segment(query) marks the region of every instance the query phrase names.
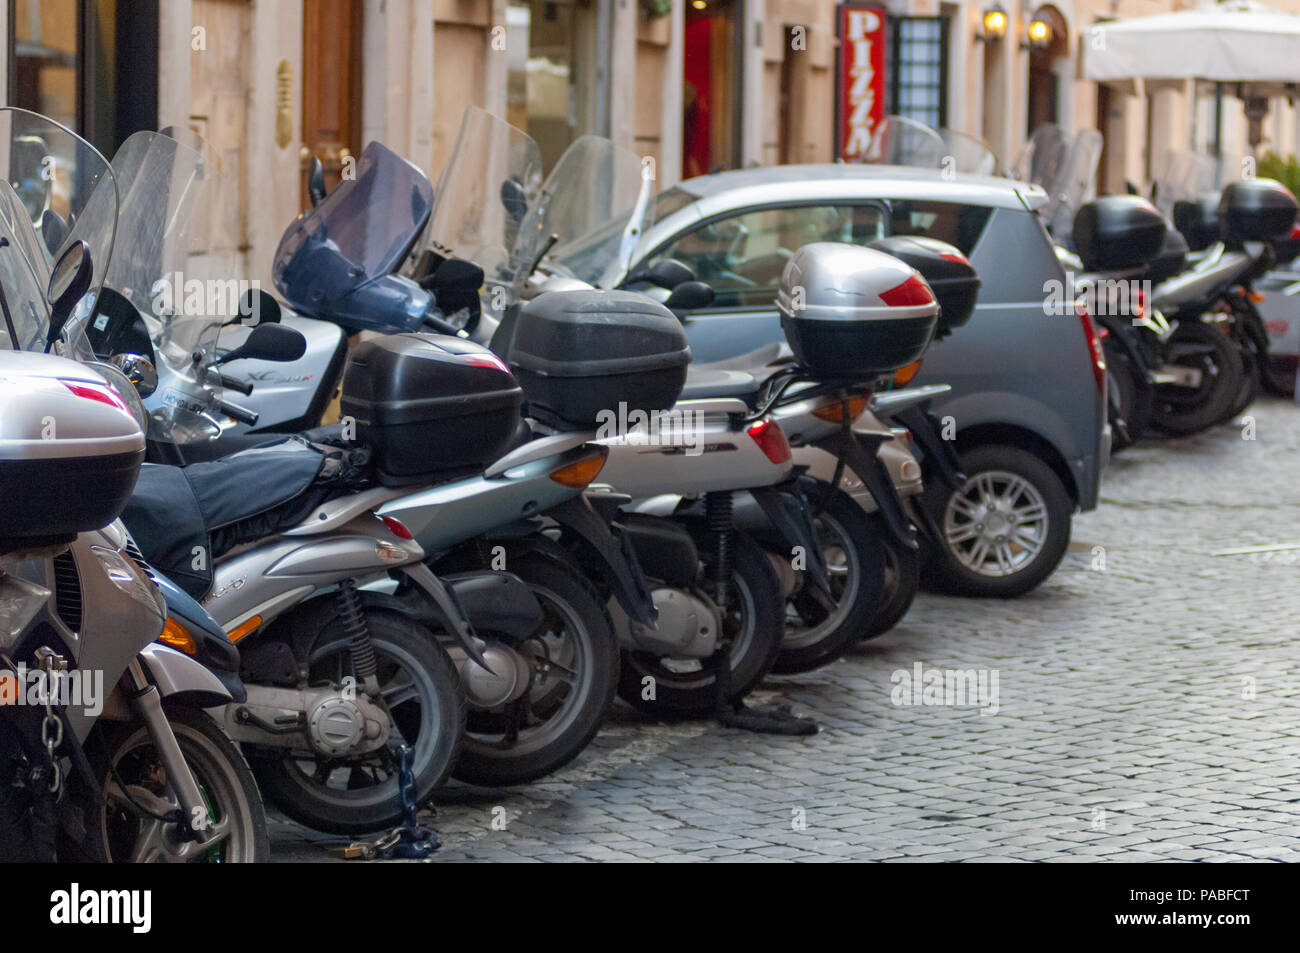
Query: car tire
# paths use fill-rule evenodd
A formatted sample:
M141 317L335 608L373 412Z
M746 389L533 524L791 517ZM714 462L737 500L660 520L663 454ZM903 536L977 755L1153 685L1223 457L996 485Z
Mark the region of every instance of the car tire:
M928 551L923 577L929 586L955 594L980 597L1011 598L1035 589L1056 569L1068 548L1074 505L1059 475L1040 458L1020 448L999 444L976 446L960 454L961 467L968 480L957 493L944 486L932 486L925 491L925 502L942 536ZM978 522L991 514L996 523ZM1002 530L1002 542L991 534ZM987 505L990 501L998 506L990 512Z

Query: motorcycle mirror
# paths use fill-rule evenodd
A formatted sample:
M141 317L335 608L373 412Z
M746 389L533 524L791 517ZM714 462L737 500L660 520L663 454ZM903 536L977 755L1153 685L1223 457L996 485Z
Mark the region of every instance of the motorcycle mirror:
M259 324L253 328L243 343L217 359L213 364L226 364L237 360L250 359L278 362L292 362L302 357L306 349L306 340L300 331L280 324Z
M159 380L155 365L148 358L132 353L113 354L108 363L120 370L130 382L140 397L147 398L155 392Z
M51 254L55 254L66 239L70 230L66 221L56 212L51 209L45 209L42 215L40 226L43 240L47 250Z
M47 292L47 299L51 307L50 324L46 345L47 353L58 337L76 305L89 289L93 275L93 264L88 244L79 240L68 247L54 264Z
M309 198L313 208L317 207L326 195L326 188L325 184L323 166L319 158L313 155L310 162L307 185Z
M260 288L249 288L240 297L238 311L236 315L224 323L222 327L240 324L247 324L254 326L280 323L282 316L280 305L272 295Z
M433 274L426 277L420 281L421 287L434 291L459 290L476 292L483 285L484 275L482 267L471 261L458 258L449 258L442 261Z
M709 306L713 301L715 296L713 288L702 281L690 280L677 285L664 303L665 307L681 317L683 313Z
M501 201L507 213L516 224L521 223L528 209L527 197L522 185L513 179L507 179L501 184L500 195Z
M667 258L658 261L648 268L637 269L624 283L647 282L672 291L683 283L696 280L695 274L691 268L678 260Z

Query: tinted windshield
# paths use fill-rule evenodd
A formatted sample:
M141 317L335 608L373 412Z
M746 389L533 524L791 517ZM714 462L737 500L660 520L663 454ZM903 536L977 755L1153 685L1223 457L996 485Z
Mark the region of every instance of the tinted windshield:
M335 301L365 283L396 271L430 212L433 191L420 169L376 141L366 145L352 179L345 179L325 197L315 209L300 214L282 236L273 264L273 281L293 306L313 314L323 302Z

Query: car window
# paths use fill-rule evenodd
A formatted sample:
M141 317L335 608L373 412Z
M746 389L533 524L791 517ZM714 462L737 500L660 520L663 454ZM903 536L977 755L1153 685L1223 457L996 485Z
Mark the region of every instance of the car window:
M990 207L955 203L920 200L892 199L888 202L890 210L889 232L893 235L906 235L930 237L953 245L968 256L977 244L991 213Z
M821 204L749 210L729 217L710 221L676 237L652 256L647 265L671 257L689 266L700 280L709 284L715 291L714 308L773 305L784 266L797 249L812 242L829 241L861 244L886 234L886 211L879 205Z

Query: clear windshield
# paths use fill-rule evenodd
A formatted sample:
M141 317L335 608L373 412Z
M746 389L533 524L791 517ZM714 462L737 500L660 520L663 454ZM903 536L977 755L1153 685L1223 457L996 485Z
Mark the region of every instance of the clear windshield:
M530 208L536 204L541 186L541 156L537 144L523 132L480 108L470 106L465 112L455 146L438 183L435 200L423 245L441 256L471 260L483 268L485 279L483 310L496 316L517 299L531 261L527 251L540 252L535 234L521 240L521 228Z
M1214 190L1216 179L1216 164L1213 157L1187 150L1167 150L1161 170L1153 179L1153 202L1167 219L1172 219L1173 207L1176 202L1182 200L1193 200L1206 193Z
M526 218L516 257L531 264L554 236L555 243L546 260L568 275L600 288L617 280L626 270L639 237L652 225L655 203L652 199L654 184L653 164L601 137L585 135L570 145L542 186L540 200Z
M233 235L223 253L209 232L233 198L230 183L223 178L216 155L194 133L182 133L185 143L163 133L139 132L129 137L115 154L112 165L119 189L118 240L103 283L135 307L148 335L159 376L159 388L146 400L150 439L182 443L213 438L220 430L211 410L221 398L219 376L204 369L215 356L220 325L239 314L239 290L234 271ZM97 330L107 319L103 306L95 319Z
M108 161L84 139L45 116L10 107L0 107L0 216L7 241L0 248L0 280L4 280L9 322L0 338L5 347L44 350L49 332L49 306L46 297L52 263L75 241L84 239L89 249L93 271L87 300L97 293L113 254L119 195ZM56 351L81 360L91 356L81 326L75 317L65 327Z
M870 164L904 165L931 168L939 168L946 152L944 142L936 131L920 122L899 116L887 116L878 127L863 157L863 161Z
M1012 173L1015 178L1041 186L1050 193L1052 186L1059 178L1064 168L1072 138L1059 124L1042 124L1032 133L1012 168Z
M1099 131L1085 128L1075 135L1069 145L1059 175L1049 191L1047 204L1039 211L1051 234L1059 239L1066 239L1070 234L1074 216L1080 206L1095 194L1095 179L1103 141Z
M945 151L945 158L951 157L954 164L953 171L972 174L993 175L997 173L997 157L989 145L983 140L945 127L938 130L938 134L943 142Z

